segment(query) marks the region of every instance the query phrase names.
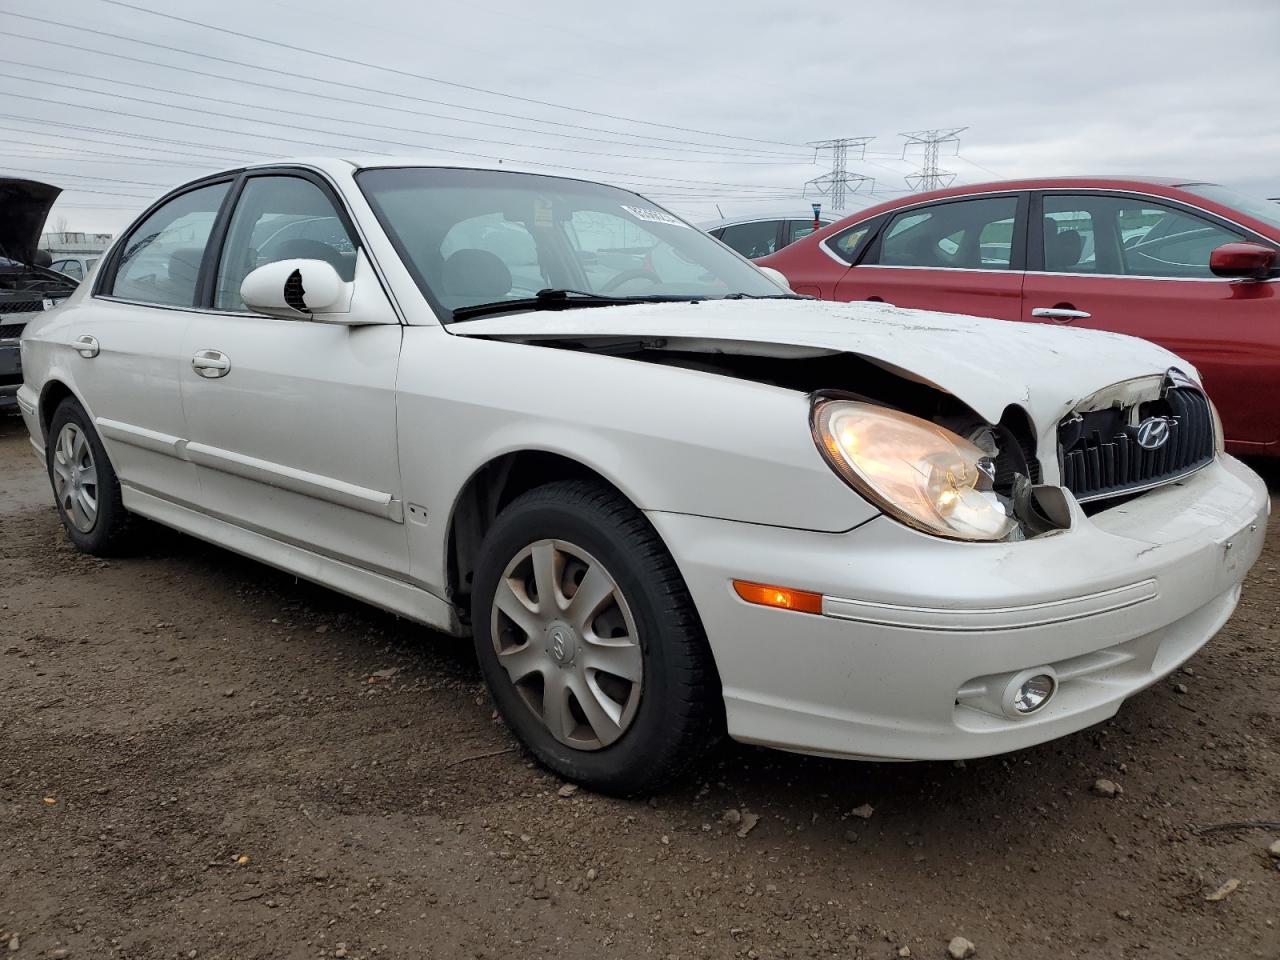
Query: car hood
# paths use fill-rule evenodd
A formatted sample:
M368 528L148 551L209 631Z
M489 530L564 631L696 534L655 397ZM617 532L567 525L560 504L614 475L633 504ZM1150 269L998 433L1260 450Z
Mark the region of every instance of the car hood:
M33 264L41 233L52 205L62 191L58 187L30 180L0 177L0 255L27 265Z
M990 423L998 422L1009 405L1022 406L1042 433L1079 404L1114 384L1162 375L1172 366L1197 379L1196 371L1183 359L1147 341L1117 334L898 308L871 302L841 303L805 300L711 301L695 303L642 304L496 316L450 325L452 334L527 342L554 340L584 342L642 338L656 349L785 357L798 357L840 353L855 354L903 376L935 386L962 400ZM857 384L831 384L856 391Z

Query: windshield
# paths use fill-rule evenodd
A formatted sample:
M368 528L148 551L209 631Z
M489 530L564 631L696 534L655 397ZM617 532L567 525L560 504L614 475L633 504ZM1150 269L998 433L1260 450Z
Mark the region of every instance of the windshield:
M542 175L445 168L372 168L358 174L359 185L426 298L445 315L482 304L530 300L540 291L555 289L620 299L719 298L731 295L777 296L783 292L769 279L718 242L636 194L604 185Z
M1181 188L1191 193L1232 208L1280 230L1280 203L1244 195L1215 184L1188 184Z

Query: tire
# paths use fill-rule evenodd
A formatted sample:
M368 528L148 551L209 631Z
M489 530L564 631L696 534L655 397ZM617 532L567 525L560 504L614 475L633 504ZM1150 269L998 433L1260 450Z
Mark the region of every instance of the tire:
M521 742L549 770L598 792L627 796L654 791L680 777L723 734L723 703L718 675L698 617L682 576L645 516L615 491L587 481L550 483L521 495L500 513L481 547L472 599L474 639L478 661L499 713ZM555 607L542 605L538 583L555 583ZM538 571L552 570L540 582Z
M46 464L59 516L70 539L80 551L99 556L115 555L125 546L131 525L131 516L122 504L119 481L98 435L84 409L74 398L68 397L61 402L51 418L46 445Z

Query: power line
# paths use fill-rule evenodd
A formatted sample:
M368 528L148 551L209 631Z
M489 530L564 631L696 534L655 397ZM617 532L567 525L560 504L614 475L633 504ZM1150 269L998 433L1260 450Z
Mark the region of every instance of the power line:
M810 143L815 149L815 158L818 151L831 149L833 160L832 170L828 173L805 182L805 195L811 187L822 196L831 196L831 208L838 211L844 209L846 193L856 192L864 183L870 183L874 189L874 178L849 173L847 167L849 150L857 151L859 160L864 157L866 145L875 137L858 137L821 141Z
M961 156L957 153L956 157L962 161L978 168L998 178L1004 178L1007 176L994 170L967 157Z
M65 173L6 166L3 168L9 171L65 179L88 180L103 183L154 187L164 189L170 187L172 183L165 183L106 177Z
M100 0L102 2L236 37L270 45L275 47L365 68L379 70L403 77L425 81L471 92L627 123L637 124L687 133L775 145L794 146L784 142L722 133L615 115L502 92L376 64L249 34L141 6L121 0Z
M9 114L0 113L0 119L14 120L38 125L42 127L55 127L104 134L122 139L134 139L152 142L182 145L190 142L126 132L60 121ZM262 153L210 144L188 144L211 150L218 150L231 153L232 157L218 158L222 164L234 164L234 159L248 156L264 159L279 159L284 155ZM121 144L91 138L77 137L78 140L112 146L125 146L181 155L196 156L167 148L149 146L145 144ZM37 133L46 135L43 130L37 131L23 129L18 131L27 134Z
M959 134L968 127L922 130L899 135L906 138L903 148L902 158L906 159L909 148L920 145L923 149L921 169L915 173L907 175L904 179L913 190L926 191L949 185L954 181L956 173L939 168L939 147L944 144L955 143L958 155Z
M621 159L675 163L705 164L710 161L701 159L642 156L587 150L558 146L527 144L428 131L408 130L390 125L342 118L343 125L413 133L425 137L437 136L492 145ZM188 93L173 92L173 95L275 113L320 120L335 121L334 116ZM190 109L182 104L95 89L94 95L172 109L185 110ZM311 127L205 109L200 112L215 116L308 131ZM82 92L84 87L54 81L37 79L0 71L0 77L35 84ZM385 140L359 135L360 139L416 149L444 149L432 144L408 144L401 141ZM717 162L721 164L778 166L778 161L731 160ZM85 76L90 79L99 80L109 79L62 71L71 76ZM123 81L108 81L136 87L144 86ZM325 133L338 133L334 131L316 130Z
M677 139L610 129L511 113L414 95L400 91L341 81L220 56L58 20L3 10L8 16L179 54L188 58L196 58L320 84L491 116L532 122L544 127L551 126L646 140L685 147L709 147L721 152L748 151L757 155L770 154L776 151L726 144L691 143L687 138ZM56 40L8 31L8 36L143 64L260 87L400 112L415 112L388 105L333 97L329 94L270 86L257 81L182 67ZM455 121L490 126L503 126L464 117L449 118ZM569 134L546 134L586 139ZM419 113L421 115L439 117L434 114ZM795 148L795 144L779 144Z
M211 126L205 123L166 119L126 111L22 94L8 93L14 98L145 120L151 122L173 124L200 129L208 132L250 137L304 146L343 150L386 157L400 155L395 153L336 143L285 137L268 133L258 133ZM544 167L600 174L618 178L632 178L664 182L689 183L711 186L729 186L751 190L778 190L778 186L729 183L665 177L649 174L521 160L519 164L534 167ZM428 150L501 163L509 158L397 141L385 141L367 137L357 137L366 141L405 147L415 150ZM238 115L197 110L192 112L209 114L254 123L270 123L273 127L282 126L304 130L310 128L255 119ZM196 145L206 149L230 149L201 143ZM36 123L47 122L36 118L23 117L17 118ZM121 136L134 136L123 132L104 131ZM178 143L183 141L164 140L163 142ZM53 121L49 124L67 126Z
M90 159L104 158L111 162L148 162L165 165L177 166L204 167L209 164L159 157L142 157L134 155L123 155L74 146L8 139L3 145L35 147L58 152L50 155L49 159L73 159L79 162L81 158L63 156L67 152L90 155ZM0 125L0 130L30 134L39 134L39 131L31 131ZM86 142L119 146L123 145L87 138L79 138ZM204 161L215 160L220 164L225 164L227 158L215 157L206 157ZM141 149L160 149L144 147Z

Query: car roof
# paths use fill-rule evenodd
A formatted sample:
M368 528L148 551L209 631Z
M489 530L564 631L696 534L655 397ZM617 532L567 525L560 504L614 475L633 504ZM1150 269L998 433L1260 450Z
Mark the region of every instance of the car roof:
M1096 176L1028 178L990 181L951 186L931 191L904 194L848 215L842 219L848 219L872 211L877 213L902 206L935 200L977 194L1010 191L1075 189L1147 190L1153 187L1175 189L1195 185L1211 185L1211 181L1201 179L1145 176Z
M254 169L298 166L309 167L333 174L344 174L359 170L415 167L494 171L553 177L565 179L608 184L610 176L624 176L620 174L613 175L603 172L597 177L586 171L575 173L554 165L522 164L446 159L437 157L408 155L376 156L351 155L342 157L334 156L305 156L258 161L237 169Z
M760 222L783 220L800 220L811 222L814 218L811 208L807 210L797 207L782 211L754 214L697 222L696 226L705 231L709 231L728 226ZM837 213L824 211L818 216L821 221L830 223L850 214L843 212Z

